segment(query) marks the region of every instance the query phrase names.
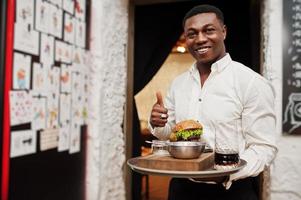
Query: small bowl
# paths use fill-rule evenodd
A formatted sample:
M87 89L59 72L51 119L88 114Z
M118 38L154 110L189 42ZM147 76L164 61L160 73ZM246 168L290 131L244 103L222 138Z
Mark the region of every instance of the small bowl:
M172 157L173 156L174 158L183 159L193 159L197 158L204 152L205 146L205 142L201 142L185 141L179 141L177 142L169 142L168 145L168 151Z

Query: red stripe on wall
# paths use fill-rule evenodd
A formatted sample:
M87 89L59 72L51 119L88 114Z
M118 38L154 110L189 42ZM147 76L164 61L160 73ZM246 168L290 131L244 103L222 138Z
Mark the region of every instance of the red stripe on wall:
M6 46L5 65L5 69L4 98L4 105L3 112L4 110L3 123L3 133L2 160L2 164L1 197L2 200L8 200L9 184L9 173L10 151L10 120L9 97L9 92L11 88L12 82L12 75L13 53L13 48L14 26L15 2L15 0L7 0L7 19L6 24L7 22L6 29Z

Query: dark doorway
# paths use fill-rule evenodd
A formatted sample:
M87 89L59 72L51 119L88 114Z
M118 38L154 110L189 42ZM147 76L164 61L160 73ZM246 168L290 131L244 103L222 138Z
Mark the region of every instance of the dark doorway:
M134 80L134 95L138 93L152 78L164 62L171 50L173 46L179 38L182 33L182 20L186 12L195 5L202 4L211 4L217 6L224 12L225 18L225 22L228 32L226 42L226 47L232 58L232 59L240 62L251 68L256 72L260 72L260 4L259 0L249 0L245 1L237 0L227 1L215 0L183 1L176 0L172 1L156 1L145 1L148 3L142 3L142 1L134 1ZM141 155L141 145L143 141L141 136L139 120L134 102L133 122L132 155L133 157ZM141 175L133 173L132 182L132 199L142 199L141 194Z

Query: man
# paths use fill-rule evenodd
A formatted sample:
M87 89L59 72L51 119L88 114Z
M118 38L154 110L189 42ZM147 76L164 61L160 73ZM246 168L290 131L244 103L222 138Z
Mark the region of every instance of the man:
M277 149L275 145L275 128L276 118L274 112L274 90L267 80L247 67L240 63L233 61L226 51L224 42L227 32L222 11L212 5L201 5L193 8L186 14L183 21L184 33L188 50L196 60L191 69L177 77L172 83L164 103L161 94L157 93L157 101L152 108L150 120L150 128L153 134L160 139L168 139L172 128L177 122L187 119L195 119L202 123L204 127L203 137L210 146L214 147L214 138L212 122L221 121L238 120L239 124L240 158L247 160L247 166L237 173L230 175L227 179L215 184L193 182L187 179L171 179L168 199L221 199L254 200L258 199L258 194L253 186L254 178L266 167L270 165L276 155Z

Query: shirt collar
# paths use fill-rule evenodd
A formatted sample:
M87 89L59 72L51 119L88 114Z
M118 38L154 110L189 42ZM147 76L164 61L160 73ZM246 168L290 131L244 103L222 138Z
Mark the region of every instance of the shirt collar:
M217 71L217 72L221 72L232 60L229 53L226 53L226 55L214 63L212 64L211 69L212 72ZM192 74L198 71L196 64L196 62L195 62L190 69L190 73L192 73Z

